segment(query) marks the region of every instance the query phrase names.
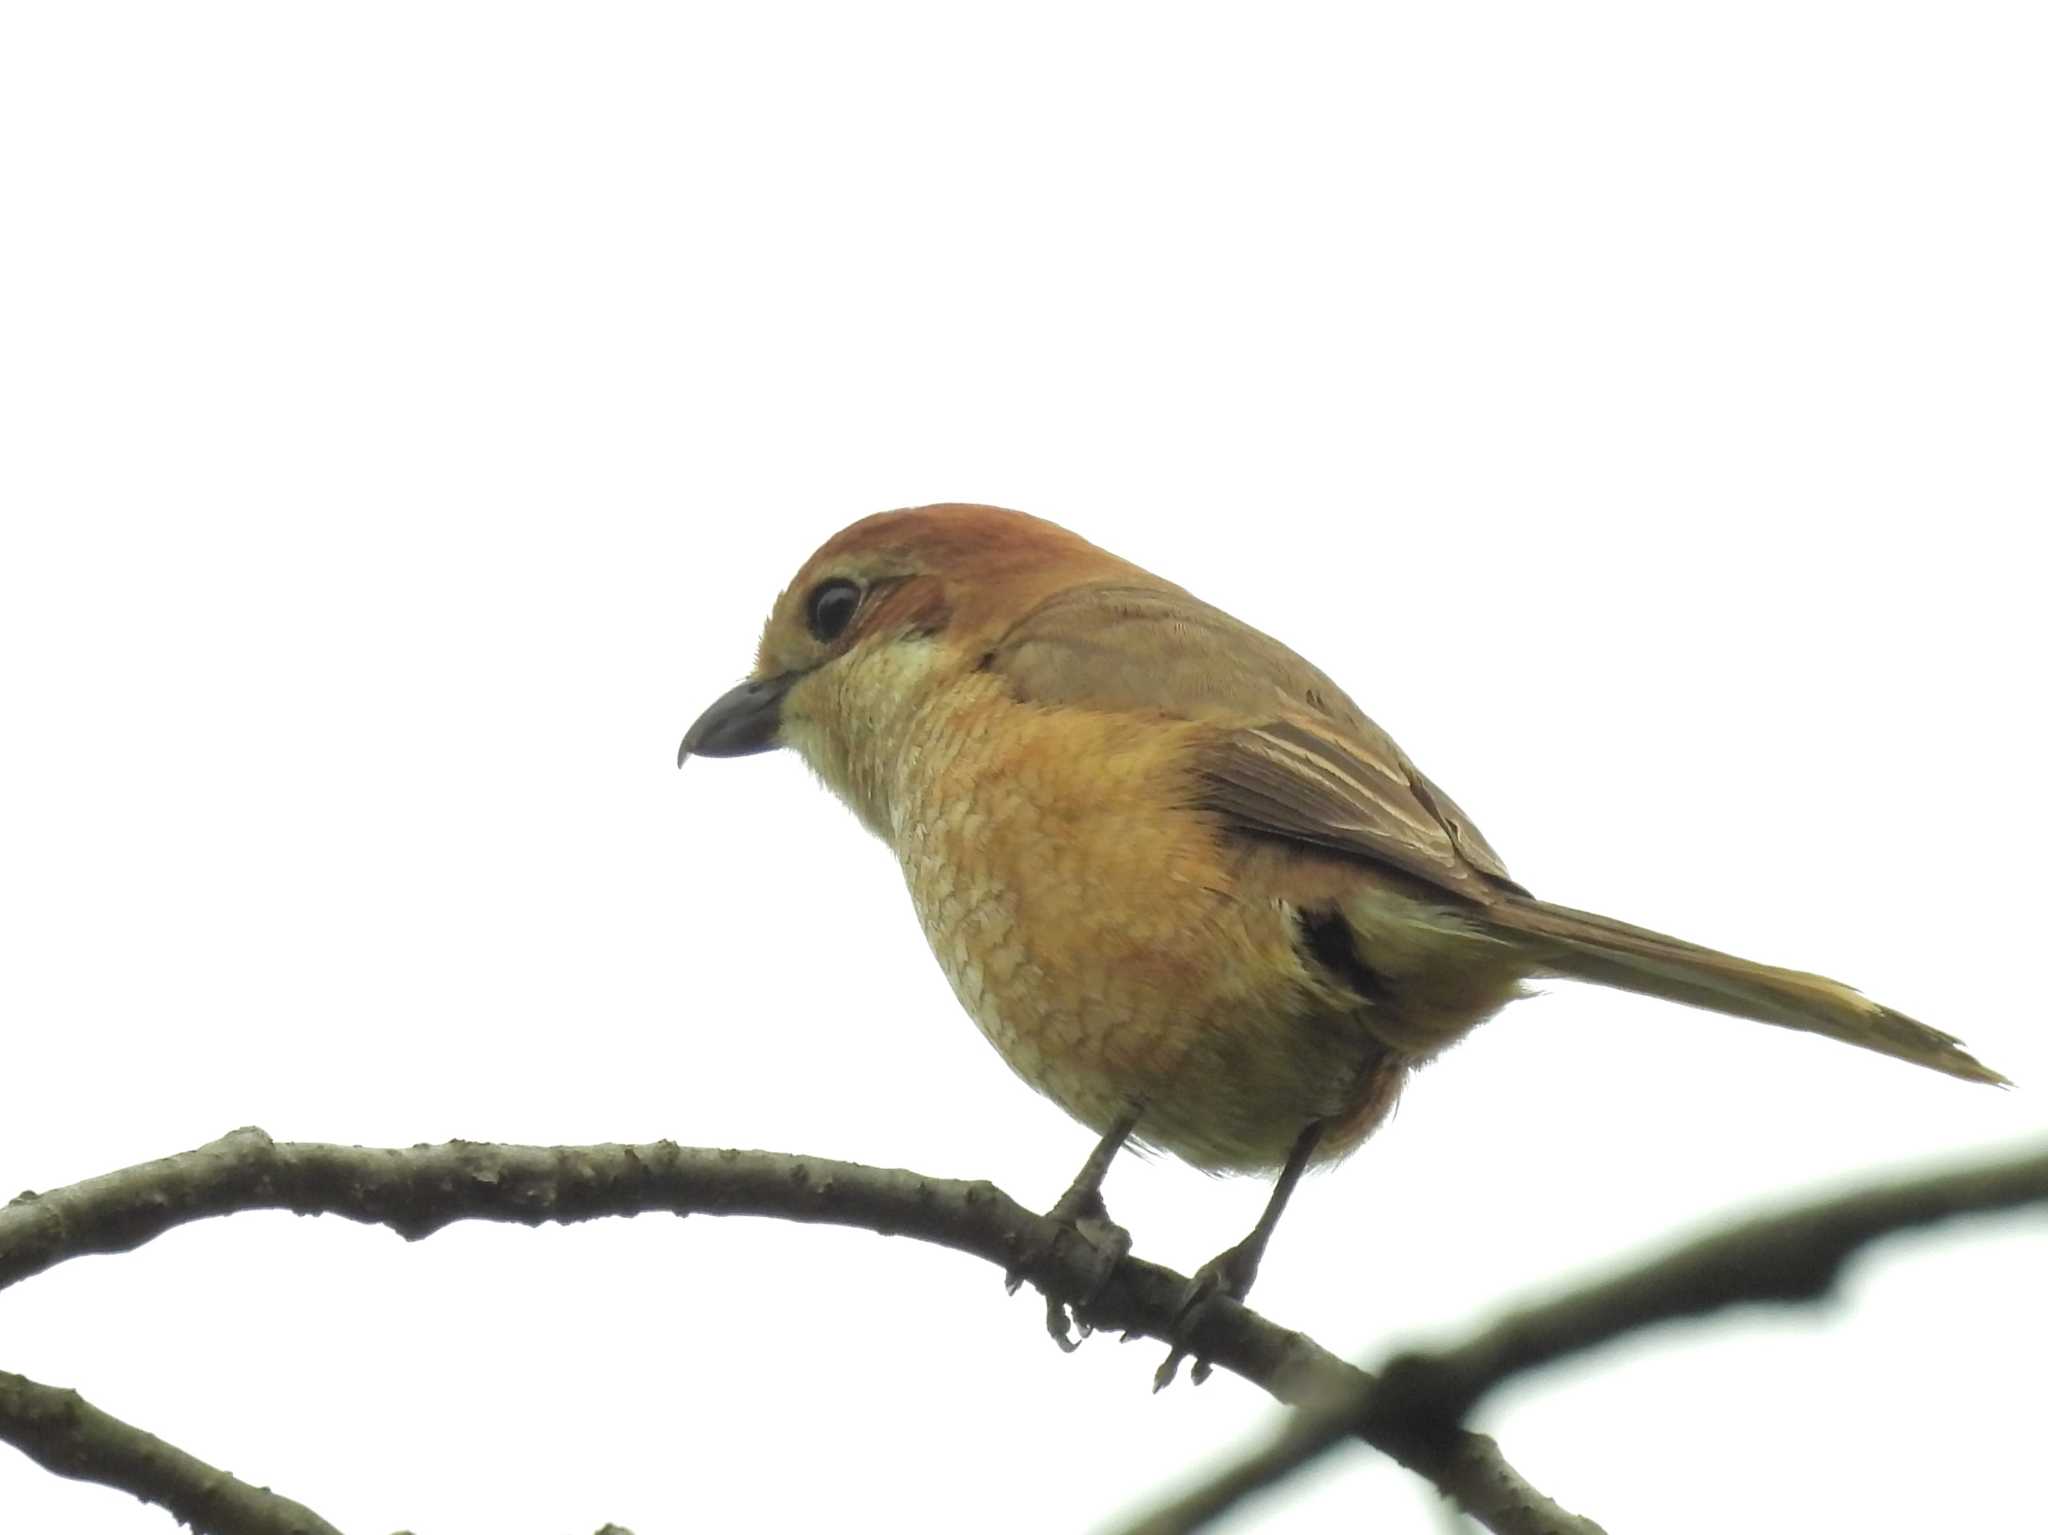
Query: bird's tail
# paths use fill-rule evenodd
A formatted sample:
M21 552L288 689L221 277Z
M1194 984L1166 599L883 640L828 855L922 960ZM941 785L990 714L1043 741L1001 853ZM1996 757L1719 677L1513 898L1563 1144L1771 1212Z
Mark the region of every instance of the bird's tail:
M1972 1058L1955 1038L1871 1000L1847 986L1821 976L1753 962L1595 914L1526 898L1513 898L1488 909L1488 924L1511 936L1545 973L1586 980L1779 1026L1816 1033L1970 1081L2010 1086L2006 1078Z

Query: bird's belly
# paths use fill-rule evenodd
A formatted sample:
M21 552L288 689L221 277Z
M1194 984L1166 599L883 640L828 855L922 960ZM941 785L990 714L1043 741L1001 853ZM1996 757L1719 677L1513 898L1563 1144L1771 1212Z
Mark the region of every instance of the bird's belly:
M1386 1053L1355 1014L1327 1005L1296 951L1290 915L1278 902L1244 898L1219 863L1212 832L1194 813L1161 812L1171 801L1118 768L1114 751L1089 758L1084 784L1076 782L1071 757L976 762L971 743L928 779L933 791L900 805L894 841L926 937L966 1010L1016 1073L1099 1132L1136 1104L1141 1109L1138 1136L1206 1169L1250 1171L1278 1166L1308 1122L1355 1113L1366 1094L1384 1088Z

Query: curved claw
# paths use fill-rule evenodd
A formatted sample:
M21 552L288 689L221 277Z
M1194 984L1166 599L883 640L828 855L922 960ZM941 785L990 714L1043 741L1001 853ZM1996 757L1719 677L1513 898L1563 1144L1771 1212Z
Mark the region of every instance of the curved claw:
M1081 1239L1093 1261L1081 1298L1072 1308L1047 1295L1046 1330L1064 1352L1072 1352L1094 1329L1083 1313L1095 1302L1133 1246L1130 1234L1110 1219L1100 1191L1106 1171L1137 1125L1140 1110L1133 1105L1110 1125L1075 1178L1046 1216L1053 1227L1049 1255L1056 1255L1070 1235ZM1014 1294L1025 1276L1014 1269L1006 1276L1008 1292ZM1078 1339L1069 1329L1078 1329Z
M1257 1275L1260 1252L1248 1238L1203 1264L1189 1282L1175 1316L1172 1332L1174 1342L1168 1356L1155 1373L1152 1390L1156 1393L1173 1384L1181 1362L1193 1352L1186 1340L1191 1318L1213 1297L1220 1294L1241 1302L1247 1295ZM1208 1379L1213 1370L1207 1360L1197 1356L1189 1378L1197 1387Z
M1053 1238L1055 1251L1070 1237L1078 1239L1092 1256L1091 1275L1080 1299L1072 1308L1048 1295L1046 1299L1046 1331L1064 1352L1072 1352L1095 1330L1082 1314L1102 1293L1133 1246L1129 1232L1113 1222L1099 1194L1091 1191L1078 1198L1071 1189L1047 1215L1059 1229ZM1024 1281L1024 1273L1013 1269L1005 1275L1006 1292L1014 1295Z
M1078 1318L1071 1319L1072 1324L1079 1326L1080 1337L1075 1337L1070 1329L1070 1314L1065 1304L1049 1296L1045 1299L1046 1309L1046 1325L1048 1333L1063 1353L1072 1353L1078 1349L1081 1342L1091 1330L1085 1323L1079 1323Z

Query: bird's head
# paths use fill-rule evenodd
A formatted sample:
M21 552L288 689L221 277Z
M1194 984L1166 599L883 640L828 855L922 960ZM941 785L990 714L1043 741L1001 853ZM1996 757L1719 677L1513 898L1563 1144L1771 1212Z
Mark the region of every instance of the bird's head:
M764 627L752 674L705 710L682 739L677 765L691 756L743 756L791 746L879 832L876 776L903 749L916 712L937 691L973 672L1004 633L1043 600L1076 584L1144 575L1131 566L1053 523L988 505L944 504L874 514L839 531L813 554L777 599Z

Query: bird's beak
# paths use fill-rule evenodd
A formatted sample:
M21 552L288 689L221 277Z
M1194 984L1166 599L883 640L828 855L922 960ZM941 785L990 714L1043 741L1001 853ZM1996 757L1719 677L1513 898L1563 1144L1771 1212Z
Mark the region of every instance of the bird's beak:
M677 756L678 768L689 756L734 757L761 753L778 747L782 700L789 689L803 674L801 670L751 680L734 687L706 709L684 735Z

